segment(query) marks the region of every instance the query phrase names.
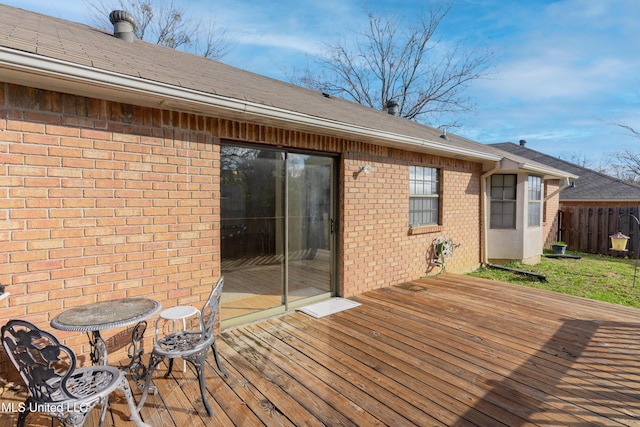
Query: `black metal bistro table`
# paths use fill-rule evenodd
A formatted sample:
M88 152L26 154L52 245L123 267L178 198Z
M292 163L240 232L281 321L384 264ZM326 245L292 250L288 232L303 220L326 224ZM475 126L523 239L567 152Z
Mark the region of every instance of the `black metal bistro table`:
M140 380L146 376L146 368L142 362L141 357L143 353L142 341L147 324L146 319L157 313L162 307L158 301L147 298L125 298L108 301L99 302L71 308L57 315L50 323L53 328L65 331L83 331L87 333L91 347L91 359L93 364L107 365L107 345L100 335L101 330L123 327L136 324L132 332L132 340L128 350L128 355L131 360L129 364L122 368L129 372L136 383L140 385Z

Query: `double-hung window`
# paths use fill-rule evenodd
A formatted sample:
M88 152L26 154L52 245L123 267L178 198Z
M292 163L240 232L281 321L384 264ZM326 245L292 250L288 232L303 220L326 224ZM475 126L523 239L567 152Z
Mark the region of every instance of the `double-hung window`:
M491 198L490 227L494 229L516 229L516 205L517 183L517 175L513 174L496 174L491 176Z
M410 166L409 181L410 198L409 201L409 226L416 227L426 225L438 225L440 218L440 171L436 168L417 166Z
M538 176L528 176L528 227L536 227L541 225L541 214L542 192L542 178Z

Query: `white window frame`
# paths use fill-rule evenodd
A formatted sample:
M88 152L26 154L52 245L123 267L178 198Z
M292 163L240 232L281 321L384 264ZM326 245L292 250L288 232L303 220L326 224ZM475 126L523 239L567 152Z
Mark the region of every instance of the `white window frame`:
M415 227L435 225L440 225L441 211L440 201L441 185L441 170L437 168L422 166L412 166L409 167L409 227Z
M491 203L490 212L490 229L516 229L517 197L517 186L518 180L516 174L495 174L490 176L490 199ZM509 181L505 184L505 180Z
M539 176L529 175L527 180L528 184L528 211L527 218L529 227L540 227L542 224L542 213L541 215L542 198L543 178Z

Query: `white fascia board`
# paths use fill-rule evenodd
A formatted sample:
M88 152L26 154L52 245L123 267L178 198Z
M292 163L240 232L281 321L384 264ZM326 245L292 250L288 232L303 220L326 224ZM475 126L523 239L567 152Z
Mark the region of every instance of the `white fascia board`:
M459 156L482 160L499 160L500 156L478 151L451 146L425 139L417 138L314 116L270 106L175 86L83 65L41 56L0 46L0 77L19 84L34 85L33 75L41 77L49 83L48 88L54 90L62 88L67 90L76 89L85 96L110 94L116 100L131 103L131 96L135 96L147 105L165 109L183 107L189 111L205 113L212 108L261 117L266 119L332 131L350 137L362 137L395 143L409 149L431 150L452 156Z
M541 165L535 165L524 163L519 164L520 169L535 173L541 174L549 178L557 178L574 180L578 178L578 176L573 174L556 169L552 168L548 168Z

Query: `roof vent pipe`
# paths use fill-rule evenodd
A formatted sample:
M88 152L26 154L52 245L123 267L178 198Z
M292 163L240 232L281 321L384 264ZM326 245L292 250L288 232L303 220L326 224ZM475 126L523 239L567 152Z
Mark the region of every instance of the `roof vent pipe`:
M134 38L134 30L136 26L136 23L132 15L125 11L119 10L113 10L109 15L110 22L114 25L114 33L115 37L116 37L129 42L132 42Z
M386 103L388 115L389 114L395 116L397 115L398 111L398 105L397 101L393 100L390 100Z
M522 139L519 141L519 145L523 147L525 147L525 146L527 142L526 140Z

